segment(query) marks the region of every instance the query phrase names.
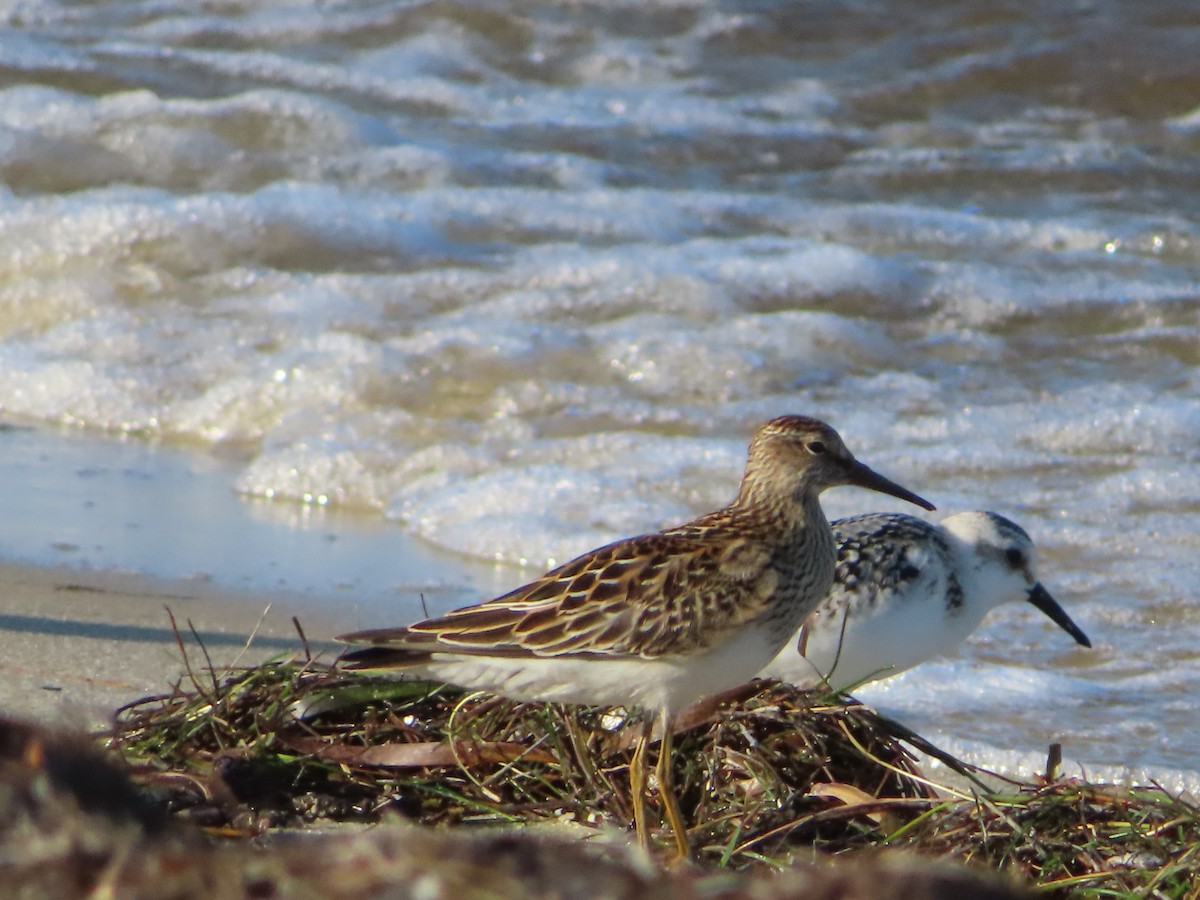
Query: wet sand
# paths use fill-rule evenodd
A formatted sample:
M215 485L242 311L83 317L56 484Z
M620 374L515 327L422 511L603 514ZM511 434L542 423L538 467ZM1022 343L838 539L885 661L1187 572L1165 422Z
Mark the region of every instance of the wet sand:
M194 627L215 666L258 662L281 653L304 652L291 617L299 616L313 653L332 659L337 649L330 636L338 629L335 615L325 615L308 602L285 595L240 595L199 580L162 580L131 574L0 564L0 596L4 597L0 621L0 714L78 728L103 727L120 704L169 690L187 669L167 609L178 622L192 668L200 674L208 665L188 623ZM249 648L246 638L256 632Z

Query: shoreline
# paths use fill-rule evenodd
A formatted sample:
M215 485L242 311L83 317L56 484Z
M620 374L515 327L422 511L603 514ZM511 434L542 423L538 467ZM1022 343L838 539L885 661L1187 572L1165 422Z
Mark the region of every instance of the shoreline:
M59 429L0 425L0 489L4 490L6 515L0 522L0 564L64 570L76 573L125 573L158 581L164 591L248 598L256 608L259 597L286 597L306 621L336 607L342 631L420 615L422 595L432 608L442 609L501 592L521 582L523 572L511 567L464 558L414 538L376 512L248 497L235 489L241 466L216 454L159 443L123 440Z
M420 616L422 599L437 611L503 591L521 579L520 571L462 559L416 540L382 518L359 511L252 500L233 491L239 466L214 455L161 444L109 438L65 429L0 425L0 482L7 504L0 530L0 713L77 730L105 727L120 704L168 691L186 672L167 609L174 614L195 670L208 665L187 624L190 619L215 665L258 663L276 654L303 648L291 617L297 617L314 653L337 654L332 635ZM243 653L248 635L257 630L252 647Z

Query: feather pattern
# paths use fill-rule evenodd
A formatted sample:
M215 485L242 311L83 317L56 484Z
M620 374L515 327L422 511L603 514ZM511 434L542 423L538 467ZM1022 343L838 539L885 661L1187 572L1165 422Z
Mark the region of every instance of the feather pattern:
M733 542L725 538L724 528L714 522L707 528L642 535L607 545L549 572L529 584L490 601L454 611L389 634L375 632L377 642L388 643L402 638L404 647L417 652L437 648L467 653L544 656L638 656L644 658L700 653L735 629L762 614L781 580L768 541L746 533Z
M957 575L951 547L942 530L930 523L915 517L895 514L866 514L838 520L833 525L833 533L838 544L835 587L814 612L814 616L828 614L851 603L853 607L872 606L896 593L904 597L904 587L920 579L930 565L945 573L945 584L939 586L949 609L962 607L963 589Z
M365 631L342 636L341 641L372 645L342 658L346 668L398 668L424 665L434 658L464 660L462 671L476 672L465 661L506 660L503 673L514 673L520 660L562 660L561 673L572 660L644 661L646 666L734 654L733 645L747 644L766 661L795 630L832 583L836 550L833 536L818 499L821 490L836 484L856 484L891 493L925 506L929 504L856 461L833 429L818 420L786 415L760 426L753 439L739 493L731 505L671 529L617 541L585 554L500 597L402 628ZM532 696L560 697L571 691L554 676L534 676L532 667L524 675L545 681L547 688L513 687L508 674L477 676L477 680ZM686 666L670 674L672 698L691 689ZM735 671L753 674L752 659L739 661ZM666 678L666 670L655 667L650 678ZM596 685L594 695L605 695L609 685Z

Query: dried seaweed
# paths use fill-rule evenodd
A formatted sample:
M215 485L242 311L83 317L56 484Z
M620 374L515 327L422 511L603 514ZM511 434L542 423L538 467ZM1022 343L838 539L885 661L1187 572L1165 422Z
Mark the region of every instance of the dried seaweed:
M136 768L142 781L167 798L173 813L231 837L324 821L376 821L389 812L426 825L506 825L553 821L620 833L631 829L628 765L639 721L630 711L515 702L444 685L351 678L309 658L302 662L278 661L204 678L121 709L109 740ZM1153 786L1134 788L1057 779L990 790L979 781L968 793L932 784L920 773L913 745L970 777L977 772L851 698L806 692L775 682L755 682L698 712L676 737L675 777L695 859L705 865L741 869L897 847L1023 876L1055 898L1083 890L1096 896L1200 897L1200 813L1194 803Z

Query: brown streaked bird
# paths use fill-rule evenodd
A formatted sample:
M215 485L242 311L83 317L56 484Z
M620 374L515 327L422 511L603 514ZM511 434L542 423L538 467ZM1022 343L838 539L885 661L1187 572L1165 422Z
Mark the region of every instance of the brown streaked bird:
M660 796L681 857L688 852L686 830L670 783L671 721L677 711L701 698L748 681L773 658L827 592L833 580L836 555L834 537L817 498L824 489L839 485L855 485L887 493L928 509L935 507L857 461L831 426L809 417L781 416L761 425L750 442L748 463L736 498L729 506L668 530L621 540L592 551L503 596L405 627L362 631L341 636L339 641L370 646L346 654L340 662L346 669L405 671L517 699L638 708L657 712L663 735L656 767ZM645 757L655 720L647 716L630 765L636 831L643 844L649 843L645 817Z

